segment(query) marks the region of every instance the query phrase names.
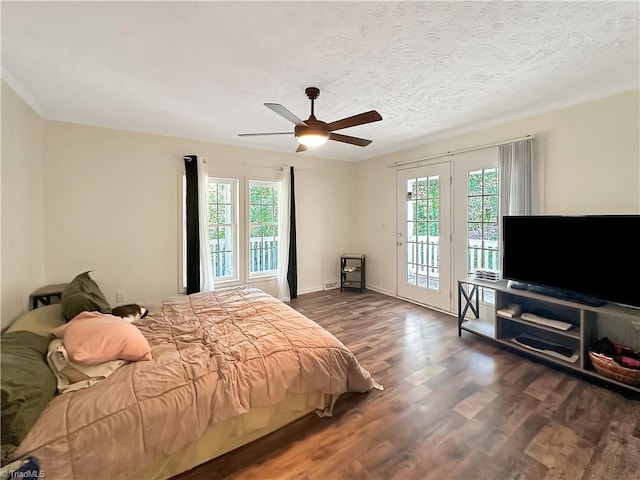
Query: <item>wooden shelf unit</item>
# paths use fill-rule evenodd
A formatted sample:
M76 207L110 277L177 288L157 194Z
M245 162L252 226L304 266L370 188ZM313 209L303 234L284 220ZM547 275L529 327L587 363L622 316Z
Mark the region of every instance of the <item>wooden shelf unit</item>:
M640 385L636 386L624 383L604 376L595 371L588 354L590 348L599 339L598 328L598 319L605 316L612 321L640 323L640 310L612 304L597 307L548 296L527 290L518 290L509 288L506 281L494 282L470 278L458 281L458 335L465 331L478 335L515 350L531 356L616 385L640 394ZM524 335L576 351L577 358L574 362L525 347L512 340L519 335ZM511 317L497 313L512 304L519 305L523 313L528 312L561 320L574 325L568 330L563 330L525 320L520 315ZM493 289L495 301L493 308L480 309L479 295L482 288Z

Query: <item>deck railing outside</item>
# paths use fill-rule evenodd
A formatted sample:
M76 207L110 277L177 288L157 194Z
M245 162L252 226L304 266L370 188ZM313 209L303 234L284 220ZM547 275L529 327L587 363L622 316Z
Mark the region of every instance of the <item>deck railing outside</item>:
M409 243L410 246L416 245L415 258L408 254L407 275L407 281L412 284L433 288L438 288L440 255L439 237L418 236L415 243ZM483 268L496 270L500 269L499 254L499 245L497 241L470 240L468 248L468 274L472 275L476 268ZM488 293L482 297L490 301Z
M277 270L278 260L279 238L275 237L268 239L257 238L250 238L249 259L250 273L274 271ZM232 275L232 245L223 240L211 240L210 244L212 261L212 268L215 278L226 277Z

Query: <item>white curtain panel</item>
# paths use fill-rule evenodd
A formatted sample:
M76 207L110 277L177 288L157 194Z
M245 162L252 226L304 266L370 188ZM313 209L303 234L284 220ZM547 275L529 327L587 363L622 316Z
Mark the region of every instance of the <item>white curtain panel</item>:
M500 211L501 217L505 215L530 215L532 211L532 179L533 161L532 157L533 147L533 139L526 139L520 141L499 145L500 198Z
M287 278L289 258L290 213L291 179L289 165L280 168L278 178L278 224L279 243L278 254L278 272L276 296L279 300L287 302L290 301L290 291Z
M214 291L213 275L211 260L211 253L208 228L209 220L208 189L208 169L206 161L203 157L197 160L198 180L198 213L199 233L200 255L200 292Z

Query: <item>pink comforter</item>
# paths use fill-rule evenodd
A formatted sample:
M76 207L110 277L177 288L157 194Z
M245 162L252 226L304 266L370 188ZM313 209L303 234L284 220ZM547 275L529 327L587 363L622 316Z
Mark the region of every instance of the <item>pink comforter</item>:
M317 324L283 303L255 288L244 286L174 298L164 302L161 310L136 323L151 345L153 360L127 364L101 382L89 388L57 396L49 404L19 448L19 455L34 455L40 460L47 477L54 479L111 479L131 476L161 454L171 454L199 437L208 426L243 413L254 407L274 405L283 399L287 392L304 393L319 391L329 394L341 394L348 391L369 391L375 383L368 372L362 368L353 354L336 338Z

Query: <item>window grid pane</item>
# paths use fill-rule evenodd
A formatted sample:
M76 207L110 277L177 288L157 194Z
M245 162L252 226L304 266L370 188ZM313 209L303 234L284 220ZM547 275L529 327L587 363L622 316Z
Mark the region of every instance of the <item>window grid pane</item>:
M476 268L482 268L500 270L499 239L499 208L498 193L499 177L497 167L468 172L467 190L468 194L468 237L467 258L468 274L472 275ZM486 289L481 289L481 297L483 301L493 302L493 291Z
M234 183L220 179L210 178L208 186L209 221L209 238L211 254L211 270L215 280L236 277L234 255L235 236L236 226L234 211L236 207L233 203L234 193Z
M437 290L439 289L439 239L440 213L439 208L440 178L436 176L410 179L406 182L411 195L407 200L407 207L408 211L406 228L407 236L406 246L407 252L407 274L406 283L412 285Z
M259 273L275 272L278 267L278 251L279 247L278 228L278 185L274 182L264 182L250 181L249 204L250 217L249 222L249 270L250 274Z

